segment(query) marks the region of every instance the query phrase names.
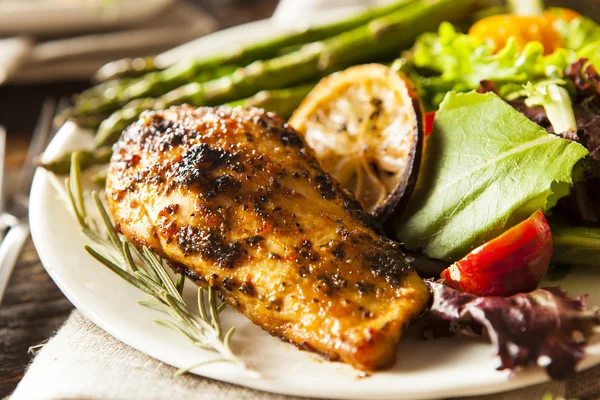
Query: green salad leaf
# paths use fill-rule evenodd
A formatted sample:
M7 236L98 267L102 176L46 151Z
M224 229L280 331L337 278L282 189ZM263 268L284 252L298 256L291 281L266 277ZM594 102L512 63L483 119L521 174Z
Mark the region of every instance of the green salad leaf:
M600 227L573 226L560 222L555 223L551 220L551 228L554 246L553 262L557 264L580 265L587 265L600 266Z
M570 21L565 21L561 19L557 19L554 26L563 40L564 49L560 49L565 54L570 52L576 55L575 59L584 58L589 60L598 68L600 68L600 25L591 19L581 16ZM573 55L569 55L571 60Z
M540 42L530 42L520 51L514 39L509 39L505 47L496 53L492 41L484 41L457 31L452 24L446 22L440 25L438 32L423 33L417 40L412 50L392 67L406 73L414 81L427 111L436 110L448 91L467 92L479 88L482 80L494 81L502 95L502 85L515 86L550 78L561 78L565 69L580 58L586 58L600 68L600 25L585 17L580 17L568 22L557 18L555 25L564 42L564 47L544 57L544 48Z
M461 94L450 92L436 115L433 132L425 144L425 152L418 183L405 211L395 223L396 236L410 250L420 251L432 258L455 261L476 247L500 234L510 227L525 219L539 208L545 211L553 207L558 199L568 194L573 182L573 170L578 161L588 155L588 151L581 145L550 134L521 114L493 93L479 94L474 92Z
M493 42L480 40L459 32L449 23L442 23L437 33L425 33L418 38L411 53L400 63L395 66L409 75L416 85L425 107L429 110L437 109L446 93L450 91L465 92L479 88L482 80L490 80L500 84L504 83L523 84L547 76L546 71L561 71L569 65L573 56L562 55L547 59L543 56L544 46L538 42L531 42L520 52L514 39L509 39L505 47L495 54Z
M542 74L537 64L544 51L542 43L536 42L529 43L522 52L519 52L514 39L509 40L504 48L494 55L494 44L489 41L484 42L456 31L451 23L442 23L439 28L438 34L430 33L423 34L415 45L414 54L414 62L417 67L429 69L441 73L441 78L446 81L459 81L471 87L477 88L484 79L499 81L526 82L530 77Z
M600 68L600 40L595 42L588 44L577 51L578 58L584 58L589 60L595 67Z
M569 21L565 21L558 18L554 24L554 27L562 38L564 43L564 48L577 51L592 43L600 41L600 26L594 21L588 18L582 16Z
M577 129L577 125L573 109L573 106L569 92L563 87L556 83L547 83L542 80L541 84L534 85L529 81L525 87L527 97L525 103L528 107L541 106L543 107L555 133L560 134L564 137L569 139L576 138Z

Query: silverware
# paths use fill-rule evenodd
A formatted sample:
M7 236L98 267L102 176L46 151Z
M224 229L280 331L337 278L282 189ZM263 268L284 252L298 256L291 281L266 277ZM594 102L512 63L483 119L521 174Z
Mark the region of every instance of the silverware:
M19 181L15 192L10 199L6 199L6 190L2 190L0 197L0 230L7 231L0 245L0 304L15 264L22 249L29 235L28 211L29 193L34 173L36 168L34 162L35 158L39 156L45 148L55 132L52 126L52 121L58 110L66 106L65 101L61 100L58 108L54 99L46 99L42 107L42 111L37 123L30 143L25 161L19 177ZM1 164L0 177L0 186L3 182L5 150L6 150L6 134L3 128L0 132L0 160Z

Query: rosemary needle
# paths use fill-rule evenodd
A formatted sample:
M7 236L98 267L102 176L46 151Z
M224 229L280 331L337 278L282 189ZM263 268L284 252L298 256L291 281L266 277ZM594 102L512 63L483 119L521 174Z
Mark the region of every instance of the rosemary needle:
M205 361L187 368L177 370L174 375L178 376L198 367L219 362L232 363L241 367L252 376L257 376L256 371L250 371L242 360L233 353L230 346L230 339L235 329L231 327L224 335L219 313L225 308L225 304L217 304L215 290L209 287L198 289L198 312L191 311L183 300L182 295L185 280L181 274L174 282L163 266L162 259L145 246L140 252L129 241L118 234L98 194L93 191L92 199L100 215L103 229L89 216L85 207L78 153L72 154L70 175L65 182L65 188L69 205L84 235L95 244L84 247L90 255L126 281L151 297L153 299L137 301L140 305L167 313L175 322L156 318L155 322L180 334L196 346L219 353L219 357L211 360ZM204 299L204 289L208 294L208 303ZM134 256L140 261L135 263Z

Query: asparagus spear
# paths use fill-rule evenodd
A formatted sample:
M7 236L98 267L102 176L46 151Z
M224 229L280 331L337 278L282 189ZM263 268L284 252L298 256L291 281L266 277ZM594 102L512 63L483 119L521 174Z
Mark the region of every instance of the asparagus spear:
M143 111L154 108L155 100L151 98L133 100L125 107L115 112L100 124L95 139L95 148L99 148L112 145L117 140L121 133L125 128L136 120Z
M249 98L240 100L226 104L232 107L238 106L255 107L263 108L276 113L283 118L288 118L317 83L312 83L290 88L270 91L262 91ZM111 148L127 125L123 126L119 125L119 128L109 132L104 130L102 135L97 136L100 140L96 142L96 150L78 150L81 168L85 169L91 166L105 163L109 161L112 153ZM70 169L71 153L62 155L58 158L47 163L40 163L40 166L58 174L68 173ZM149 104L144 104L145 101L153 102L153 99L134 100L138 106L133 106L128 109L136 120L140 113L147 109ZM102 184L103 175L100 173L93 176L92 179L95 183ZM122 119L120 122L128 121L128 119Z
M423 0L400 0L393 4L369 10L363 13L341 21L318 27L307 29L301 32L288 34L243 47L234 49L224 54L189 60L178 63L162 71L151 72L140 78L135 80L125 88L118 89L119 96L106 98L102 96L90 99L86 99L79 103L69 112L70 117L98 112L113 111L134 99L160 95L192 80L200 82L227 74L237 65L245 65L256 60L274 57L283 49L312 42L334 36L367 23L377 18L403 9L415 3L419 3ZM201 75L201 79L193 78Z
M139 76L149 72L155 71L159 69L154 62L154 57L150 56L148 57L126 58L111 62L108 63L103 66L94 74L93 79L96 82L104 82L125 77L129 78Z
M109 146L94 149L78 150L79 158L82 170L90 167L94 165L98 165L108 163L112 155L112 148ZM58 174L67 174L70 170L72 151L46 163L44 162L38 162L38 166L45 168L45 169Z
M320 42L316 42L306 45L300 50L266 61L258 61L237 70L232 74L208 82L187 84L166 94L158 99L155 108L163 108L174 104L189 103L196 106L221 104L242 97L250 96L263 89L275 89L295 84L338 69L348 65L369 61L376 57L392 56L409 47L420 33L437 28L440 23L446 20L454 20L466 14L473 0L424 0L411 3L399 11L374 20L367 24Z
M275 90L264 90L248 98L233 102L227 104L233 108L237 106L262 108L267 111L274 112L281 118L288 119L304 99L316 85L316 83L311 83L290 88Z
M132 82L132 78L124 78L120 79L114 79L92 87L72 96L73 102L77 104L88 101L96 102L98 98L112 99L117 97L122 89L127 87L128 84ZM57 127L62 126L69 118L73 118L78 125L81 125L81 121L91 121L88 117L92 116L97 119L106 113L100 113L75 115L76 105L65 109L54 118L54 125ZM92 127L93 129L97 129L97 125Z
M457 20L468 13L475 0L423 0L413 2L396 12L374 20L365 25L319 42L311 43L294 52L265 61L257 61L228 75L215 80L200 83L196 82L184 85L162 96L153 102L148 99L143 101L143 106L149 109L161 109L173 105L187 103L195 106L216 105L251 96L261 90L273 90L313 79L349 65L370 61L377 57L392 56L409 47L420 33L434 29L445 20ZM97 145L104 145L136 118L142 108L140 103L134 103L117 112L103 122L99 129Z
M310 44L297 51L266 61L260 61L239 69L232 74L215 80L202 83L192 83L179 88L156 100L150 98L133 101L125 108L115 113L101 124L95 148L101 148L115 141L122 130L146 109L157 109L186 102L196 106L222 104L240 97L250 96L262 89L276 90L281 87L295 84L354 63L360 63L384 54L396 54L401 50L410 46L418 34L435 28L444 20L455 20L467 14L475 0L423 0L413 3L400 11L374 20L367 25L344 33L323 41Z
M247 64L260 59L270 58L279 55L281 50L287 48L323 39L357 27L374 19L392 12L415 0L398 0L392 4L368 10L356 16L326 25L309 28L300 32L287 34L256 43L215 56L197 59L198 66L212 68L216 66L228 64ZM118 76L129 76L129 72L134 74L141 69L141 65L155 67L153 56L142 59L124 59L109 63L102 67L94 77L100 81L114 78L118 73Z
M89 115L85 115L74 118L73 121L79 126L88 129L96 131L104 120L111 115L108 113L99 113L97 114Z
M249 106L263 108L269 111L275 112L283 118L288 118L291 114L304 98L317 83L312 83L296 87L277 90L264 90L251 97L244 99L228 103L229 106ZM119 137L124 129L136 120L143 111L154 108L155 100L149 98L135 100L122 109L114 113L100 125L95 140L95 148L113 145Z
M112 93L116 94L118 90L130 84L134 80L131 78L120 78L118 79L108 80L102 83L87 89L78 94L73 95L74 102L80 102L88 99L102 97L112 97Z
M81 103L90 102L97 102L99 98L104 98L108 103L109 100L115 100L121 94L123 89L127 87L133 80L132 78L122 78L107 81L87 89L82 92L72 96L72 100L76 105ZM63 125L68 119L73 118L79 126L81 121L89 120L89 116L100 117L107 112L90 113L86 114L82 113L76 115L77 106L71 106L64 110L54 118L54 124L58 127ZM97 129L98 125L93 128Z
M141 79L135 79L125 86L119 85L113 88L109 91L104 91L101 96L95 97L83 97L73 106L67 109L56 118L55 123L60 124L70 118L78 118L82 116L86 116L112 112L127 104L134 98L157 96L168 91L181 84L181 77L172 76L163 71L150 73ZM234 65L230 65L211 70L202 72L195 76L188 76L185 80L198 83L210 80L230 73L236 69ZM157 75L162 73L160 80Z
M129 85L118 85L115 87L110 87L106 90L92 88L85 96L80 98L73 106L68 108L58 115L55 120L55 125L61 125L70 118L77 120L83 117L93 116L97 117L117 110L130 102L132 98L128 91L132 89L137 90L141 97L150 96L156 96L180 85L176 82L172 81L164 81L156 85L148 85L148 82L139 80L133 80ZM189 81L196 82L204 82L230 73L235 70L235 66L227 66L210 71L206 71L194 77L190 77ZM93 91L102 92L102 96L92 97L87 97Z

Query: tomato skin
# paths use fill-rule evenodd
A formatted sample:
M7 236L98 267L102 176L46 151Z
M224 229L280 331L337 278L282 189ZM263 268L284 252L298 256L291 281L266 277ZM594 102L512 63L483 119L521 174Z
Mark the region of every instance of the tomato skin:
M498 51L504 47L510 37L514 37L518 47L521 51L528 42L535 41L542 43L544 47L544 54L550 54L558 48L562 46L562 40L560 36L553 27L553 22L545 17L541 16L499 15L495 15L481 20L474 24L469 30L469 36L477 38L481 40L492 40L495 46L495 50Z
M571 9L567 8L552 8L552 9L544 11L544 17L554 22L558 19L561 19L567 22L574 20L576 18L581 17L581 14Z
M538 210L529 218L495 238L480 246L442 272L441 277L445 280L445 284L453 288L479 296L509 296L515 294L534 290L542 279L550 264L553 250L553 244L550 228L542 212Z
M429 112L425 114L424 131L424 135L427 136L431 133L433 129L433 125L435 117L436 112Z
M543 16L533 16L509 14L494 15L483 19L475 23L469 30L469 36L483 40L492 40L495 46L495 50L498 51L504 47L510 37L514 37L518 47L521 51L528 42L535 41L542 43L544 47L544 54L550 54L562 46L563 42L561 37L554 27L554 24L558 18L568 21L581 16L573 10L562 8L545 11Z

